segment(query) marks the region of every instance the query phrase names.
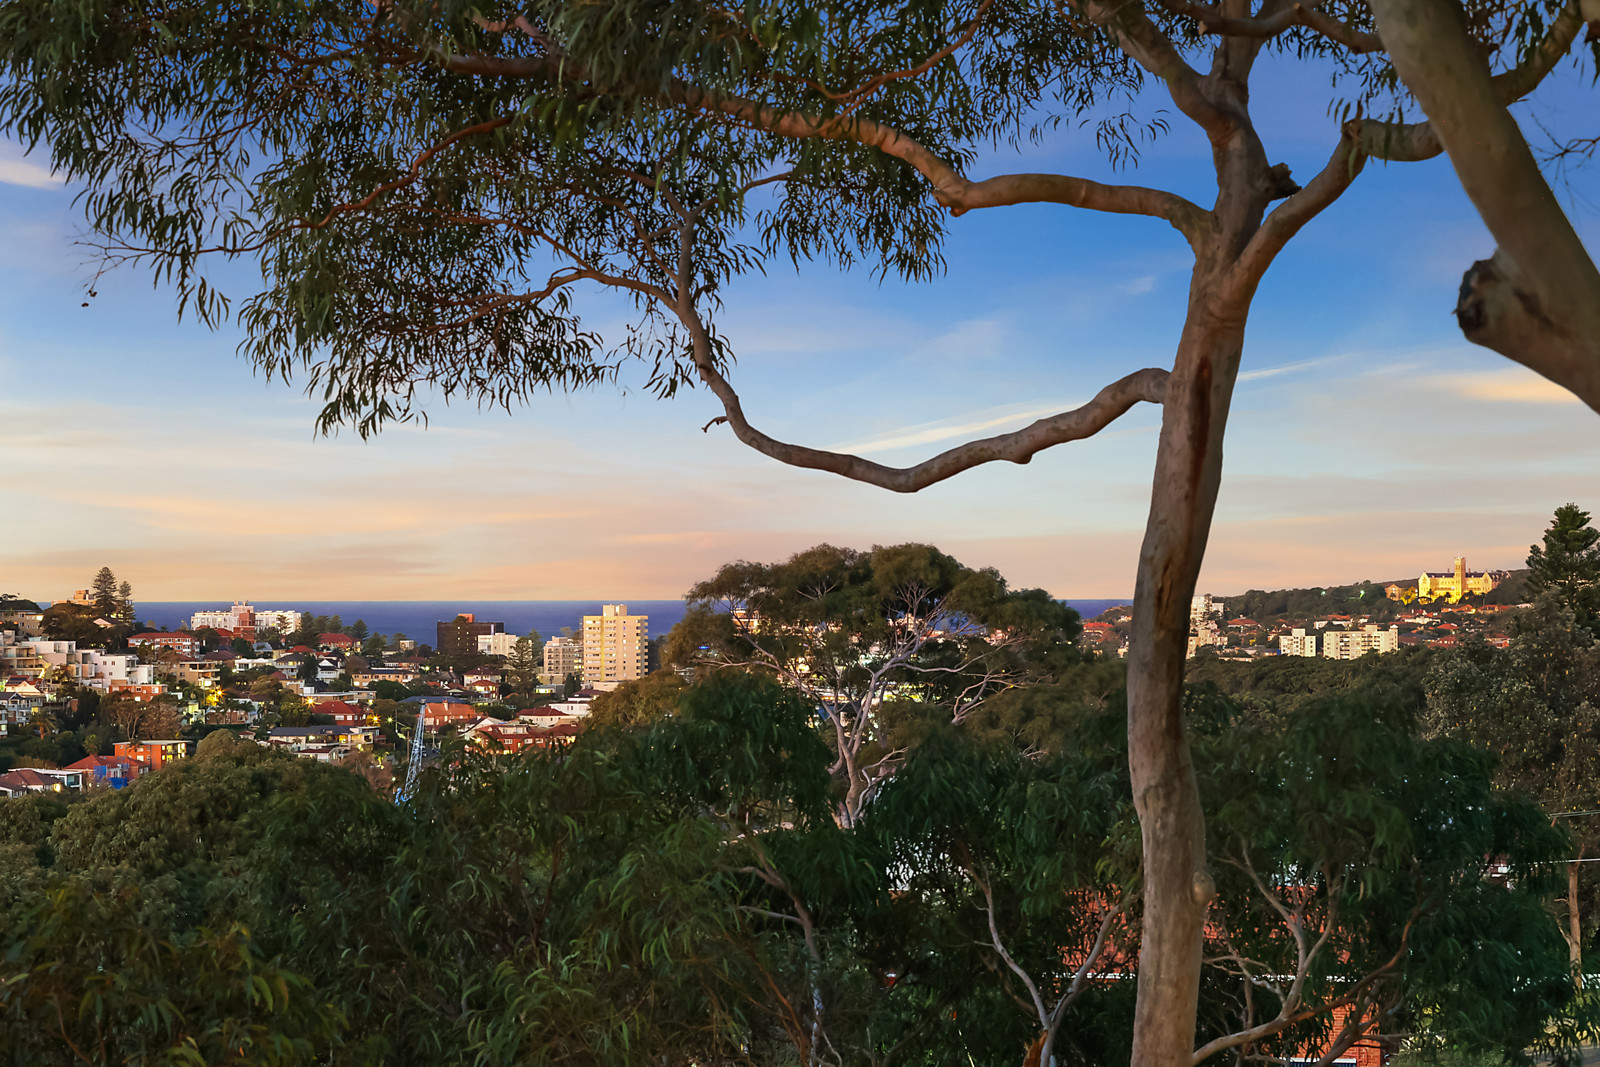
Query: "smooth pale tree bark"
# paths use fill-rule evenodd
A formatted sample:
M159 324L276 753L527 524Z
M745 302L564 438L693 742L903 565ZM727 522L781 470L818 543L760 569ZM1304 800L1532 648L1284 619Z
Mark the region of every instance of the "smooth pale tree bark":
M1507 106L1507 91L1494 83L1455 0L1370 0L1382 40L1400 77L1416 97L1468 195L1499 245L1492 258L1475 263L1464 276L1457 313L1465 337L1523 364L1570 391L1600 412L1600 273L1553 194ZM1575 24L1580 19L1575 2L1560 17Z

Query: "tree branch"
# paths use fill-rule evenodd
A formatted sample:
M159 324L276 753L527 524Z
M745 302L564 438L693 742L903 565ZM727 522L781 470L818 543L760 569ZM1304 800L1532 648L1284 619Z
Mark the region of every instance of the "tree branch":
M1184 0L1159 0L1162 6L1173 13L1193 17L1207 34L1254 39L1271 39L1296 26L1306 27L1344 46L1355 54L1382 51L1383 46L1378 34L1357 30L1322 11L1320 3L1304 4L1296 2L1262 17L1227 17L1213 7Z
M1448 0L1374 0L1372 7L1392 44L1395 67L1429 116L1428 127L1447 150L1463 188L1500 246L1491 260L1475 263L1464 277L1457 309L1458 322L1468 340L1500 352L1568 390L1600 412L1600 272L1547 184L1517 124L1504 105L1533 89L1569 48L1582 22L1576 0L1569 2L1527 61L1515 70L1490 79L1456 5Z
M1136 0L1073 0L1083 16L1103 28L1126 55L1164 82L1175 105L1215 141L1230 134L1236 127L1236 120L1216 104L1204 91L1200 74L1186 62L1171 40L1160 30Z
M1247 244L1227 276L1225 286L1234 297L1248 297L1281 249L1311 220L1339 198L1364 168L1367 156L1358 146L1357 123L1347 123L1341 132L1341 137L1324 169L1303 188L1287 198L1269 214Z
M1104 387L1092 400L1078 408L1041 419L1015 432L967 442L911 467L895 468L852 455L782 442L752 427L744 415L739 397L708 357L702 359L696 351L697 372L723 404L727 423L741 442L784 464L830 472L897 492L913 493L980 464L1003 460L1026 465L1037 452L1054 445L1093 436L1140 401L1159 404L1164 401L1168 372L1157 368L1142 369Z
M828 119L800 111L788 111L741 96L706 90L677 79L666 88L592 87L596 95L646 95L673 106L722 117L788 139L850 140L879 150L910 165L933 186L935 201L958 216L974 209L1037 202L1056 203L1105 212L1146 215L1166 220L1192 243L1204 228L1208 212L1179 195L1146 187L1111 185L1055 174L1013 174L973 182L918 141L892 126L846 112ZM564 57L551 54L530 57L438 56L439 63L452 72L477 76L563 81L574 85L588 80L585 71ZM1133 27L1122 31L1148 43L1138 51L1163 68L1195 98L1189 106L1202 107L1196 75L1142 12L1138 17L1115 16ZM915 76L971 39L982 10L950 47L917 67L880 78ZM881 86L875 79L850 95ZM1187 75L1172 67L1176 62Z
M1583 24L1577 0L1569 0L1539 43L1518 66L1487 78L1501 104L1509 105L1531 93L1552 71L1569 50ZM1359 144L1362 152L1372 157L1397 162L1410 162L1430 159L1445 151L1432 120L1439 107L1430 110L1428 102L1418 96L1431 120L1418 123L1388 122L1370 119L1359 120ZM1399 67L1406 62L1397 53L1408 52L1410 47L1397 36L1388 49ZM1441 38L1431 32L1415 46L1435 52ZM1481 67L1476 47L1468 43L1472 59ZM1449 93L1454 94L1461 83L1453 80ZM1390 32L1397 34L1402 31L1397 24ZM1374 5L1375 12L1383 9L1381 3ZM1386 20L1396 16L1391 13L1382 17ZM1415 94L1417 88L1408 84Z

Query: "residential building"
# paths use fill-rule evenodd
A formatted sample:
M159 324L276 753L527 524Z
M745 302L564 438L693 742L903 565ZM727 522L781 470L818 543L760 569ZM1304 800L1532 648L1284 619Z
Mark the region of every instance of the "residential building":
M590 696L587 698L554 703L519 713L519 719L525 719L532 715L552 713L572 718L583 718L591 713L592 690Z
M502 622L478 622L472 613L458 614L452 622L437 622L437 638L434 650L440 655L468 658L478 655L478 637L506 632Z
M10 734L12 726L25 727L30 723L36 710L49 703L49 698L32 680L18 676L8 677L0 673L0 735Z
M217 686L222 666L229 665L226 661L203 659L186 659L178 663L161 667L161 673L169 675L184 683L204 688Z
M62 671L78 684L104 691L116 683L149 684L154 683L154 668L140 664L136 654L108 652L97 649L78 649L74 641L37 638L21 641L14 640L10 634L0 632L0 674L40 678Z
M515 644L520 639L518 634L507 632L495 632L477 636L477 649L480 654L508 657L513 653Z
M68 770L84 771L87 785L103 785L115 789L120 789L135 780L146 768L142 761L125 757L91 755L68 765Z
M19 610L15 611L0 611L0 625L11 624L17 627L19 632L25 636L42 636L43 613L38 611Z
M254 608L246 601L235 601L230 609L196 612L191 615L190 628L196 630L207 627L220 631L226 630L252 640L257 629Z
M0 796L14 797L34 793L76 791L83 789L86 774L80 770L57 770L37 768L19 768L0 775Z
M359 688L370 688L378 681L391 681L402 684L408 683L419 677L419 672L412 668L369 668L364 671L351 672L352 683Z
M167 691L167 686L159 683L152 683L148 684L127 682L111 681L107 687L107 692L112 695L129 697L134 703L148 703Z
M229 631L252 640L257 632L270 628L285 634L299 628L304 613L290 610L258 610L246 601L234 601L229 609L196 612L191 615L190 628L197 630L203 627Z
M1191 628L1188 643L1187 656L1192 658L1200 647L1225 645L1226 639L1217 622L1217 618L1222 612L1223 604L1209 593L1192 597L1190 614Z
M470 705L445 701L424 703L422 712L424 729L436 731L446 726L459 726L476 721L482 717L481 713Z
M1397 625L1382 630L1376 624L1368 624L1357 630L1325 630L1322 634L1322 650L1325 658L1342 659L1355 659L1369 652L1391 652L1399 649L1399 633Z
M1322 635L1314 631L1309 633L1303 628L1294 628L1291 634L1278 636L1281 656L1316 657L1319 653L1319 645Z
M187 757L189 753L189 742L181 740L146 740L138 741L117 742L114 746L114 753L116 757L141 761L152 770L158 769L167 764Z
M181 632L146 632L131 636L128 640L129 646L137 649L147 645L156 648L173 650L183 656L193 658L198 652L200 643L193 633Z
M648 670L648 615L630 615L625 604L602 605L602 615L583 617L583 679L587 686L613 686L620 682L644 677Z
M564 636L553 637L545 642L543 650L543 679L560 684L570 675L577 674L581 678L583 670L583 647L581 641Z
M1444 598L1454 603L1467 595L1481 595L1490 592L1509 577L1509 572L1503 571L1481 572L1468 571L1465 557L1456 557L1453 561L1453 570L1448 572L1424 572L1419 579L1417 590L1419 599L1435 599Z
M268 629L274 629L284 635L298 630L304 621L305 613L292 610L254 610L255 625L258 632Z
M462 732L468 742L492 751L516 752L524 748L541 744L544 729L521 719L515 722L506 722L485 717Z
M313 700L310 705L311 714L330 716L336 726L351 726L364 725L369 721L366 710L342 700L334 699Z
M517 721L542 729L546 729L559 725L578 722L590 712L588 706L584 705L581 713L575 713L569 710L561 710L554 705L523 710L517 714Z

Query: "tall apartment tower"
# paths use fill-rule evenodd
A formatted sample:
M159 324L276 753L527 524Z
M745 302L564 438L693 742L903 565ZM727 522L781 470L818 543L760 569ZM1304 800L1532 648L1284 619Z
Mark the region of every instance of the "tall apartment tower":
M504 624L497 622L478 622L473 613L461 613L451 622L438 622L435 649L440 654L459 657L471 657L478 654L478 637L504 632Z
M642 678L648 671L648 615L629 615L626 605L608 605L602 605L602 615L583 617L583 675L585 684L604 689L624 681Z
M555 636L546 641L543 650L544 680L554 683L563 682L568 675L576 674L581 677L584 669L583 656L583 646L581 642L565 636Z

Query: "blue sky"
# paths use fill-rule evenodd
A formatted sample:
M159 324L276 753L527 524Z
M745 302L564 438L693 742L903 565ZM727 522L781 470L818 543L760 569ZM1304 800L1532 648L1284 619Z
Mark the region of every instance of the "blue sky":
M642 392L643 367L615 387L541 399L511 414L433 407L431 428L392 428L373 440L313 437L315 406L292 390L259 380L234 352L238 334L176 321L173 299L136 271L107 276L85 309L86 256L74 243L80 218L66 190L12 146L0 146L0 498L4 503L0 590L59 599L107 563L145 599L671 598L730 558L774 559L823 540L858 546L920 539L1060 596L1093 597L1131 594L1155 444L1156 410L1139 408L1095 439L1050 450L1025 467L990 464L910 498L776 464L742 448L724 428L699 429L718 409L702 389L663 403ZM1600 511L1600 418L1531 374L1460 339L1450 312L1462 270L1494 247L1442 160L1369 168L1352 189L1284 251L1257 296L1229 433L1225 479L1201 589L1216 592L1409 576L1464 552L1474 566L1517 566L1557 505L1571 500ZM945 277L913 286L817 268L742 281L730 290L721 324L740 357L733 377L753 421L782 439L854 449L895 464L1077 404L1130 369L1169 365L1187 289L1187 247L1157 221L1029 205L955 219ZM1205 145L1177 122L1132 174L1112 175L1088 130L1065 131L1047 145L987 156L972 173L1047 169L1173 188L1205 204L1213 194ZM1305 181L1324 164L1335 138L1322 71L1280 66L1258 76L1254 108L1270 153ZM1595 111L1588 72L1566 69L1526 113L1560 127ZM1600 246L1600 165L1574 173L1561 193L1591 249Z

